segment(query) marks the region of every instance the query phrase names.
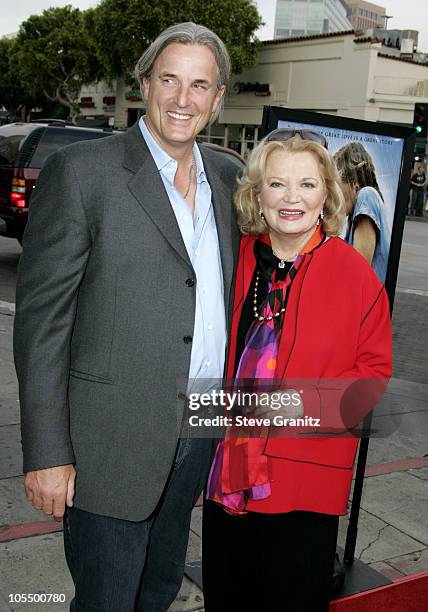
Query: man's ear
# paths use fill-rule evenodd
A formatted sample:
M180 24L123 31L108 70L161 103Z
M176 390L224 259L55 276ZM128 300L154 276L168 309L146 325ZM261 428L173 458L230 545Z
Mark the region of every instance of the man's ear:
M150 79L143 77L141 85L141 87L143 94L144 99L147 100L149 92L150 86Z
M214 100L212 114L216 111L224 95L225 91L225 85L222 85L218 90L217 92Z

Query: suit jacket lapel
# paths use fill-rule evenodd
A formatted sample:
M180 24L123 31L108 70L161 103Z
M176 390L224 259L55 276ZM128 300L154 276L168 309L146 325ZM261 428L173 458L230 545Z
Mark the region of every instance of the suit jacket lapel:
M137 123L123 135L125 145L123 166L134 173L128 184L129 190L179 256L191 267L191 263L188 256L176 218L163 183L155 164ZM232 192L229 187L224 184L213 155L210 155L201 147L205 171L211 188L214 213L216 222L223 273L225 302L226 308L229 303L230 291L234 267L233 237L236 233L236 248L238 248L239 235L235 226L235 221L233 211Z
M134 173L127 185L130 191L171 246L184 261L192 268L191 264L176 218L160 175L142 135L137 123L124 134L125 145L123 166Z

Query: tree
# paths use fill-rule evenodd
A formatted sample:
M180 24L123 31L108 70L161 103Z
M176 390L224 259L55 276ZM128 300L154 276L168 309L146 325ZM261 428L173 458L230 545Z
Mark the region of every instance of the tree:
M174 0L164 0L154 3L150 0L103 0L96 8L86 12L96 39L98 56L106 74L110 78L130 74L142 53L161 31L172 24L187 21L192 21L206 26L218 34L228 48L231 57L233 72L238 73L256 63L258 46L253 32L263 23L252 0L189 0L181 3Z
M4 39L0 39L0 106L4 106L12 120L22 113L25 115L25 109L30 108L37 104L37 99L33 96L31 96L25 83L21 79L17 77L17 72L15 59L16 41L13 39Z
M40 15L34 15L21 24L16 40L17 75L26 84L31 95L38 97L41 93L49 100L58 102L69 109L70 118L73 122L79 113L78 98L82 85L95 81L100 74L93 38L87 28L82 12L69 6L59 8L49 8Z

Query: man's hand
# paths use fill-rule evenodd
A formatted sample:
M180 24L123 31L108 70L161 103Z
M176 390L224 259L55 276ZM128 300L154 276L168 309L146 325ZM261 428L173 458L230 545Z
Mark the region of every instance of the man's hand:
M42 511L48 515L53 515L58 522L63 517L65 510L65 506L71 507L73 504L75 476L75 467L71 464L67 464L50 468L28 472L25 476L24 486L27 499L32 502L33 507Z

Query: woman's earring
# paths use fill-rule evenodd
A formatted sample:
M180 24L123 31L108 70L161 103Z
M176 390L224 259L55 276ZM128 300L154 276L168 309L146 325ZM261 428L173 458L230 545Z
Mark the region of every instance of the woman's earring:
M319 226L321 221L323 221L324 217L324 213L323 209L322 209L319 215L319 217L317 221L317 226Z
M263 211L260 207L258 213L261 219L264 220L265 220L265 215L264 217Z

